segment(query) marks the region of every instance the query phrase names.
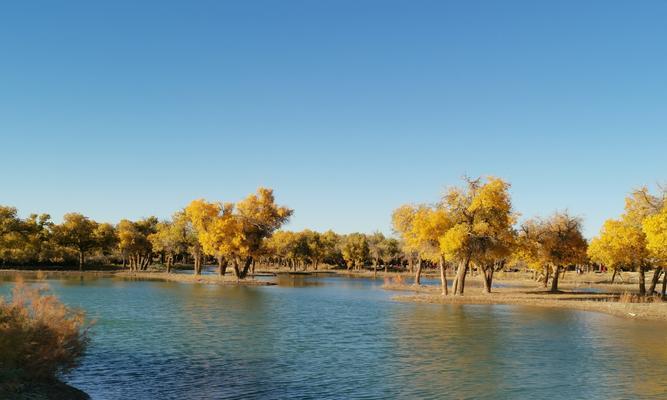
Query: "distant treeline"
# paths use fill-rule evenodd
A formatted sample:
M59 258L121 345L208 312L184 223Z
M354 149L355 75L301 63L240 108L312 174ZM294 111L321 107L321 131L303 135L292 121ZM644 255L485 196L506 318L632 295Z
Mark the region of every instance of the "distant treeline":
M118 224L99 223L79 213L67 213L60 224L54 224L48 214L33 214L24 219L18 217L17 208L0 206L0 266L78 265L82 271L86 265L120 265L134 271L142 271L157 263L169 273L176 264L193 265L195 274L201 274L203 263L217 262L219 274L225 274L229 266L237 277L244 278L254 269L256 263L299 270L316 269L322 264L358 269L365 265L377 266L403 262L399 241L379 233L368 235L357 233L343 235L330 231L322 233L306 230L300 232L276 231L292 216L292 210L275 204L272 189L259 188L257 192L237 203L220 203L195 200L182 210L175 212L170 220L159 221L155 216L136 221L122 220Z
M194 265L194 274L200 274L204 263L217 262L219 273L224 275L229 267L240 280L253 272L256 264L296 269L316 269L323 264L352 269L406 266L415 273L415 282L419 285L423 267L439 267L443 294L448 294L447 271L454 268L453 294L464 294L466 275L472 270L482 273L485 290L490 293L495 272L509 268L529 269L535 271L535 278L554 291L558 290L559 277L568 269L585 270L592 266L613 271L612 280L623 271L637 271L639 275L639 294L653 294L662 276L662 296L667 288L667 274L662 271L667 265L667 211L665 191L656 195L643 188L633 191L626 199L625 211L619 218L606 221L599 235L589 243L582 234L582 219L565 212L556 212L547 218L532 218L519 223L519 215L513 208L508 183L496 177L466 179L462 186L450 188L436 204L402 205L392 214L392 224L398 240L379 233L368 234L356 233L344 235L329 231L321 233L309 230L294 232L278 230L291 218L293 210L276 204L272 189L262 188L237 203L208 202L202 199L195 200L164 222L152 216L137 221L121 220L118 224L98 223L78 213L65 214L62 224L54 224L48 214L32 215L24 219L18 218L16 208L0 206L0 264L4 266L78 264L82 270L86 264L117 264L135 271L145 270L156 263L170 273L175 264ZM654 270L648 290L645 284L645 273Z

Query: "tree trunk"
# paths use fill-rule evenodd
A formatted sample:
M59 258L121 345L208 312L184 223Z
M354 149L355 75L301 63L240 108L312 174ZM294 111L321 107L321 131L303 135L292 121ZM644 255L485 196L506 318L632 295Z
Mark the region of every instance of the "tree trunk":
M420 285L421 283L422 262L422 261L420 258L417 263L416 273L415 276L415 280L414 284L416 285Z
M651 284L648 291L649 295L653 295L655 293L655 289L659 280L662 271L662 267L656 267L651 282Z
M79 250L79 270L82 271L83 271L83 268L85 260L84 256L84 252L83 250Z
M463 295L465 287L465 280L470 262L470 256L468 256L464 262L460 263L457 272L455 284L455 288L453 292L454 295Z
M452 288L453 295L457 295L458 294L458 290L460 278L461 269L462 267L462 263L459 263L459 265L457 269L456 274L453 281L453 290Z
M448 284L446 274L446 265L444 256L441 255L439 265L440 263L440 272L442 291L442 295L444 296L448 295Z
M487 266L486 268L482 270L483 272L483 280L485 293L491 293L492 283L494 271L494 267L492 266Z
M551 287L550 291L553 292L557 292L558 290L558 286L560 271L560 266L558 265L554 266L554 270L553 275Z
M550 272L549 268L545 268L544 271L544 281L543 286L544 288L548 287L548 284L550 276Z
M611 281L611 284L615 284L614 283L617 273L617 269L615 269L614 268L612 277Z
M197 275L201 275L201 255L198 253L197 252L194 256L194 274Z
M463 284L466 267L466 265L464 262L460 262L458 267L457 270L453 285L453 295L462 295L463 293Z
M237 278L238 279L245 279L247 275L249 269L252 263L253 259L252 257L246 257L243 267L243 269L239 269L239 262L237 258L235 258L234 263L234 271Z
M465 284L467 273L469 270L470 260L470 256L468 256L467 260L466 258L465 268L464 268L459 287L460 293L462 295L464 294Z
M643 265L639 265L639 295L643 295L642 296L646 294L645 277L645 270Z
M224 257L220 256L217 257L218 265L218 272L219 276L223 276L225 275L228 262L227 261Z
M663 276L662 289L661 295L664 300L665 298L666 293L667 289L667 271L666 271Z

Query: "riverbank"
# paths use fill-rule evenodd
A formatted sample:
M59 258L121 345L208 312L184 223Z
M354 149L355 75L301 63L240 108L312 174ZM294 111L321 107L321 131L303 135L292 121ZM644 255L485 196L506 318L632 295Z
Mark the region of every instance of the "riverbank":
M130 280L152 280L191 283L226 285L263 286L275 285L274 282L263 280L257 280L250 276L242 280L238 280L234 275L229 273L224 276L209 274L205 275L201 275L170 273L154 271L135 272L129 271L55 271L33 270L0 270L0 281L3 276L10 277L18 275L23 276L30 279L41 280L55 279L65 277L71 278L80 277L92 277L96 278L115 277Z
M481 293L479 288L470 288L464 296L442 295L439 287L429 286L417 286L406 284L397 284L387 283L382 288L394 291L414 292L412 294L398 295L393 298L398 301L437 304L498 304L532 306L551 308L563 308L587 311L600 312L626 318L667 321L667 302L662 301L658 298L649 298L648 302L639 302L640 299L627 293L617 293L602 292L596 293L576 291L572 291L572 285L564 285L563 290L556 293L552 293L544 289L527 286L519 287L494 288L491 294Z
M117 272L114 276L130 279L147 280L155 280L177 282L228 285L263 286L275 285L275 282L253 279L251 275L245 279L239 280L232 274L227 274L223 276L217 275L207 275L178 274L162 272Z

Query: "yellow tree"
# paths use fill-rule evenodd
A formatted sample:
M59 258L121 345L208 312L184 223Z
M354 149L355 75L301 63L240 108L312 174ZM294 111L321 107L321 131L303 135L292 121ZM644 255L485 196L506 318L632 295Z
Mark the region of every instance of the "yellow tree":
M648 218L661 212L666 203L667 193L663 187L658 195L651 194L647 187L643 187L633 191L625 200L625 211L621 218L625 222L643 231L643 222ZM663 270L664 265L659 262L655 262L655 269L648 293L653 294L660 275ZM645 272L650 266L648 262L639 266L640 279L643 280Z
M664 268L667 263L667 204L656 214L645 218L643 222L643 230L646 236L646 247L654 261L660 268ZM667 290L667 273L665 273L663 277L662 286L662 295L664 298Z
M448 291L447 284L445 255L440 246L440 239L451 226L451 221L445 208L423 205L416 206L405 205L395 210L392 219L394 230L401 237L405 251L417 254L418 258L417 270L415 276L415 285L421 284L422 259L439 264L441 277L442 294L446 295Z
M130 269L134 271L146 270L152 261L152 244L148 237L156 232L158 222L155 216L137 221L132 221L124 219L119 222L116 228L118 236L118 248L123 256L124 262L128 259Z
M475 179L466 179L466 185L461 188L452 188L445 195L442 203L452 222L452 226L440 239L440 245L443 252L450 260L458 261L457 275L453 285L453 292L460 295L464 293L466 275L472 261L484 272L485 291L490 292L493 278L493 272L504 265L505 260L509 257L511 248L514 242L514 236L513 225L516 219L513 212L509 192L510 185L501 179L494 177L490 177L485 180L481 178Z
M241 279L245 278L255 256L261 254L264 241L268 238L278 229L287 222L293 213L293 210L276 204L273 189L259 188L255 194L250 195L238 203L234 214L235 224L234 228L235 236L231 238L234 270L237 278Z
M370 256L373 264L374 276L377 276L377 269L378 265L383 264L384 266L384 272L387 273L388 269L388 264L400 256L400 248L398 240L394 238L389 238L380 232L376 232L368 236Z
M19 232L21 224L21 220L18 216L18 210L14 207L0 206L0 265L4 265L13 260L16 249L20 247L21 239Z
M323 257L323 261L332 265L341 265L344 263L340 250L341 236L337 234L331 230L328 230L320 235L320 244L322 247Z
M378 275L377 274L377 270L378 266L382 261L384 257L384 243L386 238L383 233L379 232L375 232L367 237L368 240L369 252L373 267L374 276Z
M341 252L348 269L352 268L357 269L361 269L370 256L368 241L365 234L358 233L353 233L346 236L343 241L341 248Z
M272 190L265 188L259 188L256 194L250 195L235 205L231 203L209 203L204 200L195 200L186 209L186 213L193 223L198 232L199 240L205 251L217 255L223 263L231 262L237 279L244 279L247 275L254 258L262 254L265 240L269 237L282 225L287 222L293 211L289 208L277 205Z
M416 214L413 222L414 236L416 240L416 244L419 249L421 257L439 265L441 282L441 291L443 296L448 294L448 285L446 273L446 260L445 253L440 244L441 239L452 226L452 222L446 210L438 207L421 207Z
M201 273L201 266L204 253L216 257L218 264L218 275L224 275L229 262L228 258L233 251L233 240L238 229L237 222L233 217L233 213L234 205L230 203L208 202L203 199L199 199L191 202L185 209L185 214L191 223L197 239L195 244L193 244L194 268L196 276Z
M418 206L412 205L403 205L393 211L392 216L392 225L393 231L400 237L401 248L404 255L408 262L410 271L413 272L413 263L415 258L418 258L418 250L415 245L415 241L413 235L412 222L416 213ZM421 261L418 259L417 277L419 277L421 273Z
M421 209L428 207L423 205L403 205L396 209L392 215L392 226L395 233L400 237L402 249L404 254L408 260L411 273L414 259L416 258L417 262L417 266L415 274L414 282L417 286L421 283L422 263L422 257L424 249L422 248L416 235L415 220Z
M203 258L207 254L218 257L219 269L219 274L224 274L223 261L223 253L217 248L223 246L217 242L226 240L227 239L215 234L214 223L216 219L220 217L223 207L222 203L216 202L208 202L203 199L198 199L192 201L184 210L186 216L191 223L193 234L198 239L191 244L191 253L194 260L194 274L197 275L201 274Z
M592 261L607 266L613 270L612 284L617 273L624 267L640 271L639 287L640 295L645 293L643 266L647 264L648 252L646 248L646 244L645 235L639 226L629 223L625 220L615 220L611 219L606 221L601 229L600 234L591 241L588 250L588 254Z
M296 259L297 255L296 248L296 233L291 231L277 231L269 238L267 240L265 245L269 254L273 257L277 259L279 265L285 265L292 270L292 268L296 269Z
M540 257L552 270L553 279L552 277L551 292L557 292L561 268L586 262L587 243L582 233L582 224L581 219L570 215L566 212L557 212L543 222L541 235L537 239L540 246Z
M543 270L545 278L543 286L547 287L549 272L546 263L543 259L541 252L540 239L544 231L541 221L538 219L529 219L521 224L517 235L515 248L512 257L512 262L523 263L529 269L533 270L535 279L537 280L537 271Z
M516 233L513 227L516 221L516 215L513 210L509 191L510 185L501 179L490 177L486 183L482 185L476 193L468 210L471 215L475 215L475 221L471 230L470 240L472 247L472 260L484 274L483 282L486 293L490 293L492 285L494 272L504 267L511 254L516 241Z
M75 249L78 253L79 265L79 269L82 270L85 262L85 256L99 244L95 234L98 224L82 214L76 213L69 213L64 215L63 222L53 227L53 231L54 237L57 243L63 246Z
M397 239L393 238L386 238L382 244L382 261L384 265L384 269L385 275L388 271L389 264L395 261L401 257L400 243Z
M655 259L652 260L647 249L647 235L643 225L651 217L659 214L665 202L665 193L663 192L660 196L652 195L645 186L630 193L625 200L625 209L619 220L611 220L606 222L601 230L600 235L592 241L589 255L597 262L605 263L614 269L614 276L622 267L638 271L639 279L639 293L644 296L647 292L645 285L645 273L650 267L652 262L655 266L655 270L648 293L653 294L664 265Z
M175 262L175 258L181 254L187 254L192 249L195 244L198 246L198 239L195 235L190 220L187 218L184 209L173 214L171 221L166 221L158 223L156 227L156 232L148 236L154 251L164 255L164 262L167 273L170 273Z

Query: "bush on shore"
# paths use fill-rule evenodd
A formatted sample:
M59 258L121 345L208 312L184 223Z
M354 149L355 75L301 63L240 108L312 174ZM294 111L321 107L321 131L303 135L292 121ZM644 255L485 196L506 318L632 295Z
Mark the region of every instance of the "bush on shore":
M15 286L10 299L0 298L0 394L24 391L27 382L33 383L56 382L59 377L76 367L84 354L89 343L89 329L90 325L86 323L83 312L70 309L59 301L55 296L46 293L46 287L36 288L19 281Z

